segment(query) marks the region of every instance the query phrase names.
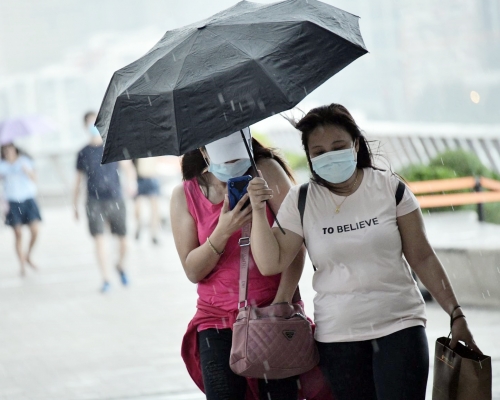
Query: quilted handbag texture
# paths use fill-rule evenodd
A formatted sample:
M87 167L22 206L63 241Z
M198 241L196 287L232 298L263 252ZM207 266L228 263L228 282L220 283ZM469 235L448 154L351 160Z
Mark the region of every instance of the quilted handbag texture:
M233 335L230 359L230 367L236 374L248 377L264 379L281 379L301 374L314 368L319 363L319 355L314 340L310 322L308 321L300 304L280 303L261 308L249 306L240 309L237 319L233 326Z

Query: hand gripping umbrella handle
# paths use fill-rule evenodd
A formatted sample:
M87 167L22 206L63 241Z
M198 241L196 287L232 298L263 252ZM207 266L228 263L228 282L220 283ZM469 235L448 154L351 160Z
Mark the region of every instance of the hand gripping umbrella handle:
M252 167L254 176L259 176L256 164L244 134L243 130L240 130L241 135L244 143L251 162ZM284 230L281 226L274 211L268 203L269 210L270 210L273 217L280 230L283 234L286 234Z

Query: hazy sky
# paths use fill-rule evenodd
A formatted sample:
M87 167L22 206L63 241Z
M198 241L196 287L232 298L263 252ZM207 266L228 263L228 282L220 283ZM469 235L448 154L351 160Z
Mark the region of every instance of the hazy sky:
M340 101L360 109L371 118L380 119L480 122L500 122L500 100L497 94L500 89L500 52L493 50L500 48L500 0L444 0L437 2L425 0L322 0L328 3L360 16L360 27L369 52L310 95L322 102ZM198 21L235 4L233 0L0 0L0 82L11 74L34 72L48 65L61 63L72 50L84 48L94 36L105 33L128 33L150 28L158 31L160 35L144 48L144 52L150 49L165 31ZM471 103L470 94L473 90L481 94L481 104Z

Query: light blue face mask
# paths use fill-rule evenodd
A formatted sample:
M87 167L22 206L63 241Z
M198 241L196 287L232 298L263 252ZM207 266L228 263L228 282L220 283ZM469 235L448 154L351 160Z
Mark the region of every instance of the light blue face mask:
M250 167L251 165L250 159L241 159L233 163L224 163L220 164L210 163L208 171L215 175L216 178L223 182L227 182L231 178L242 176Z
M92 137L93 136L100 136L100 132L99 131L96 127L95 125L92 125L88 127L88 130Z
M355 155L355 151L354 146L348 149L331 151L311 159L312 167L315 173L328 182L335 184L345 182L350 178L356 169L357 161Z

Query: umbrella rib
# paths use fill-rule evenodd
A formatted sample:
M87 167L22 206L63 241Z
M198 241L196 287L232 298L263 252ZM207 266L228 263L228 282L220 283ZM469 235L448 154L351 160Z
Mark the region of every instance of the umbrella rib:
M267 71L260 63L257 59L253 57L245 51L241 49L236 46L231 42L224 37L210 30L211 33L215 36L220 38L226 43L233 47L235 49L246 55L249 59L259 66L259 67L263 72L269 79L272 83L273 79L272 78ZM289 103L291 101L290 100L281 87L281 86L277 85L277 86Z

